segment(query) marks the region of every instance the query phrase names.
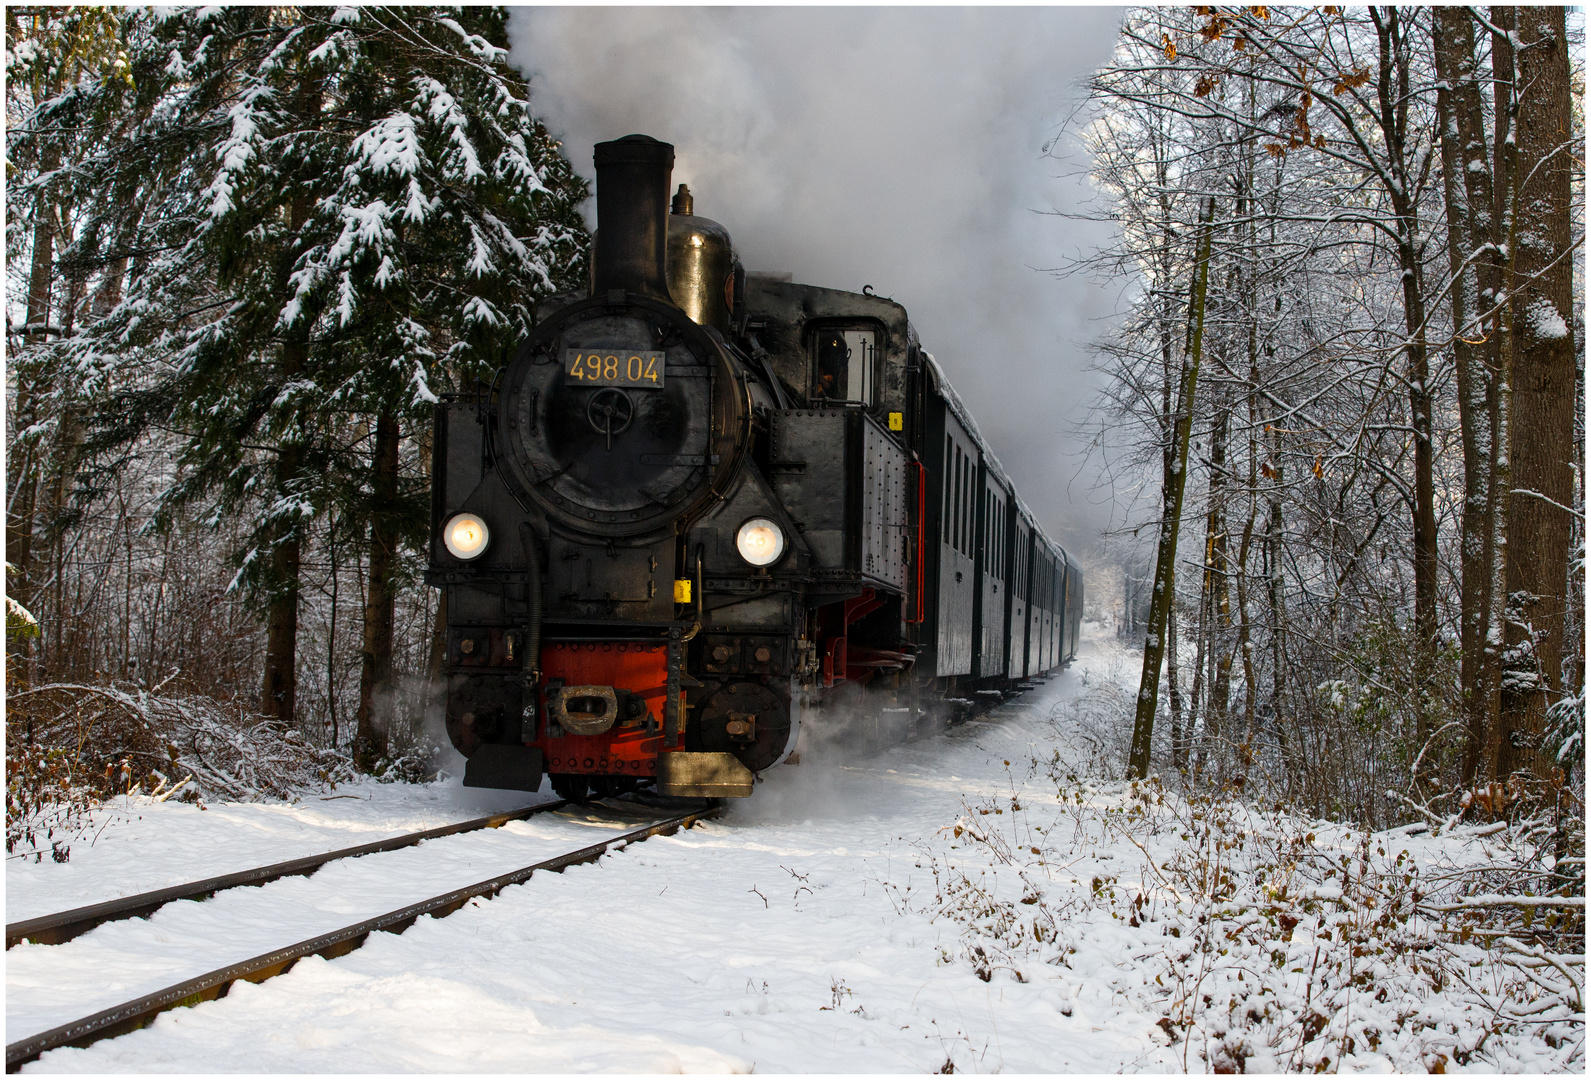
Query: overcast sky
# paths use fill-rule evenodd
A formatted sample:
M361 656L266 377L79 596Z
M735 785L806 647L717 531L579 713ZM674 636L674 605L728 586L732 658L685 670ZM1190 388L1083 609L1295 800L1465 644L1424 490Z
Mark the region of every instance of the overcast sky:
M676 145L675 183L690 184L697 213L725 224L747 269L791 272L799 282L859 291L865 285L900 302L972 411L986 438L1052 536L1085 554L1110 516L1078 471L1077 444L1068 432L1091 397L1087 343L1102 337L1123 298L1123 285L1043 273L1109 240L1102 226L1070 222L1047 211L1076 209L1092 194L1075 140L1062 132L1089 73L1108 59L1121 13L1117 8L536 8L513 9L508 27L515 62L531 77L532 99L582 174L592 178L591 147L597 142L641 132Z

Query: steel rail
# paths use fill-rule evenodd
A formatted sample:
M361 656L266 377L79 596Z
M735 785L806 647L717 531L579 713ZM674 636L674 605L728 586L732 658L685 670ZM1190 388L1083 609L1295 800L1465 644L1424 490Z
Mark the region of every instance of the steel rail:
M489 828L497 828L509 822L566 806L567 800L561 800L412 833L403 834L370 843L178 885L6 924L6 950L25 940L48 945L64 943L105 922L147 916L168 903L180 900L204 900L220 891L243 886L257 886L289 876L309 876L327 863L416 845L427 840Z
M594 861L607 852L660 834L667 835L720 814L720 808L709 808L673 817L466 887L460 888L364 921L232 964L145 996L7 1045L7 1073L14 1072L49 1050L70 1046L80 1047L141 1028L163 1011L222 997L238 979L256 983L287 972L300 959L313 954L332 959L360 948L372 932L382 931L401 934L423 915L447 916L473 899L493 896L504 888L527 881L537 871L559 872L570 866Z

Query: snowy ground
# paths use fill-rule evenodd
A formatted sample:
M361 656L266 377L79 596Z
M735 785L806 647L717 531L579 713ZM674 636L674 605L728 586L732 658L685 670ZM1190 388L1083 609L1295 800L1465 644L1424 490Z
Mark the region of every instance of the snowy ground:
M809 761L778 772L723 819L518 886L335 960L304 959L285 977L234 987L225 999L163 1014L147 1029L88 1048L51 1051L26 1071L934 1072L1198 1071L1246 1062L1250 1072L1287 1068L1552 1070L1584 1069L1583 1020L1548 1001L1529 1037L1503 1031L1450 980L1439 992L1375 938L1349 870L1296 914L1275 899L1278 878L1258 874L1271 901L1250 903L1224 845L1243 832L1249 852L1292 851L1295 892L1305 888L1310 850L1349 864L1363 838L1318 823L1237 821L1231 808L1203 807L1105 780L1121 734L1101 725L1136 672L1132 656L1097 635L1074 668L1023 699L945 735L859 761ZM108 924L64 946L21 946L7 953L8 1041L173 980L171 963L197 972L370 914L588 842L596 830L623 827L599 811L551 816L326 868L317 875L167 908L148 922ZM465 792L455 781L416 788L368 785L286 806L129 805L66 865L8 863L8 920L479 815L514 804L513 796ZM1407 866L1436 867L1486 855L1487 836L1380 836L1354 881L1382 881L1364 868L1408 848ZM1334 949L1366 959L1335 986Z

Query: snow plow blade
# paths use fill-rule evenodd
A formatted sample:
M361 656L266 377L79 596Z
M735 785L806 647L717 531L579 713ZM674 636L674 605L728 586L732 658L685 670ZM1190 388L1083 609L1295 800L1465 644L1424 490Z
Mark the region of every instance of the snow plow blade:
M657 790L662 795L687 797L730 798L749 797L752 793L754 777L750 770L731 754L723 752L674 752L661 754L658 759Z
M536 792L539 788L543 773L542 751L528 747L503 744L483 744L467 759L463 785L469 787L481 787Z

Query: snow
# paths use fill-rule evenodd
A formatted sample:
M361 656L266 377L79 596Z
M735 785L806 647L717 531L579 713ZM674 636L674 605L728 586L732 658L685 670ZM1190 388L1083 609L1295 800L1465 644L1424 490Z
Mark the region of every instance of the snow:
M378 175L390 172L411 176L420 172L422 153L417 132L417 123L414 117L404 112L397 112L377 122L355 139L349 150L355 161L345 168L349 176L359 171L368 171Z
M1538 298L1530 306L1527 312L1527 318L1530 322L1535 337L1540 340L1559 340L1567 337L1569 332L1565 321L1550 301L1545 298Z
M8 621L13 621L25 627L38 627L38 620L27 608L7 594L6 599L6 609ZM10 571L10 564L7 564L7 570Z
M1503 834L1474 830L1433 838L1398 829L1375 837L1223 803L1190 804L1157 787L1110 780L1121 766L1138 657L1089 623L1077 665L1026 696L944 734L870 755L815 752L766 776L752 799L733 802L724 818L529 882L331 961L307 958L286 975L159 1018L148 1028L82 1049L52 1050L26 1071L933 1072L1197 1071L1246 1059L1248 1071L1299 1068L1300 1024L1315 997L1332 1068L1411 1071L1445 1062L1447 1069L1556 1071L1583 1067L1583 1030L1554 1019L1570 1036L1554 1051L1538 1038L1486 1032L1494 1017L1456 984L1435 992L1410 973L1406 957L1361 937L1390 902L1368 891L1367 864L1421 869L1492 856ZM9 1040L174 978L263 950L578 846L616 825L612 812L593 807L327 867L315 875L168 907L146 922L109 923L64 946L20 946L7 954ZM512 794L467 791L454 780L417 787L364 785L294 803L196 807L128 802L69 863L8 864L8 919L465 818L518 803ZM1391 992L1385 1003L1362 991L1338 1009L1310 960L1347 953L1364 949L1353 975ZM1273 848L1345 868L1342 876L1274 878L1239 861ZM1201 899L1192 884L1211 858L1231 868L1231 890ZM1287 896L1317 912L1291 927L1276 922Z
M64 864L17 859L7 861L6 920L11 922L272 863L332 851L546 801L553 797L463 788L456 779L420 786L368 782L342 786L329 793L304 795L298 802L188 804L140 797L116 799L96 813L87 838L73 843L70 861Z
M255 144L260 137L259 122L256 113L275 93L269 86L257 85L249 87L242 95L241 100L227 113L231 123L231 134L216 150L215 155L221 164L215 179L205 193L210 199L208 214L213 219L220 219L236 208L232 197L239 181L239 175L255 156Z

